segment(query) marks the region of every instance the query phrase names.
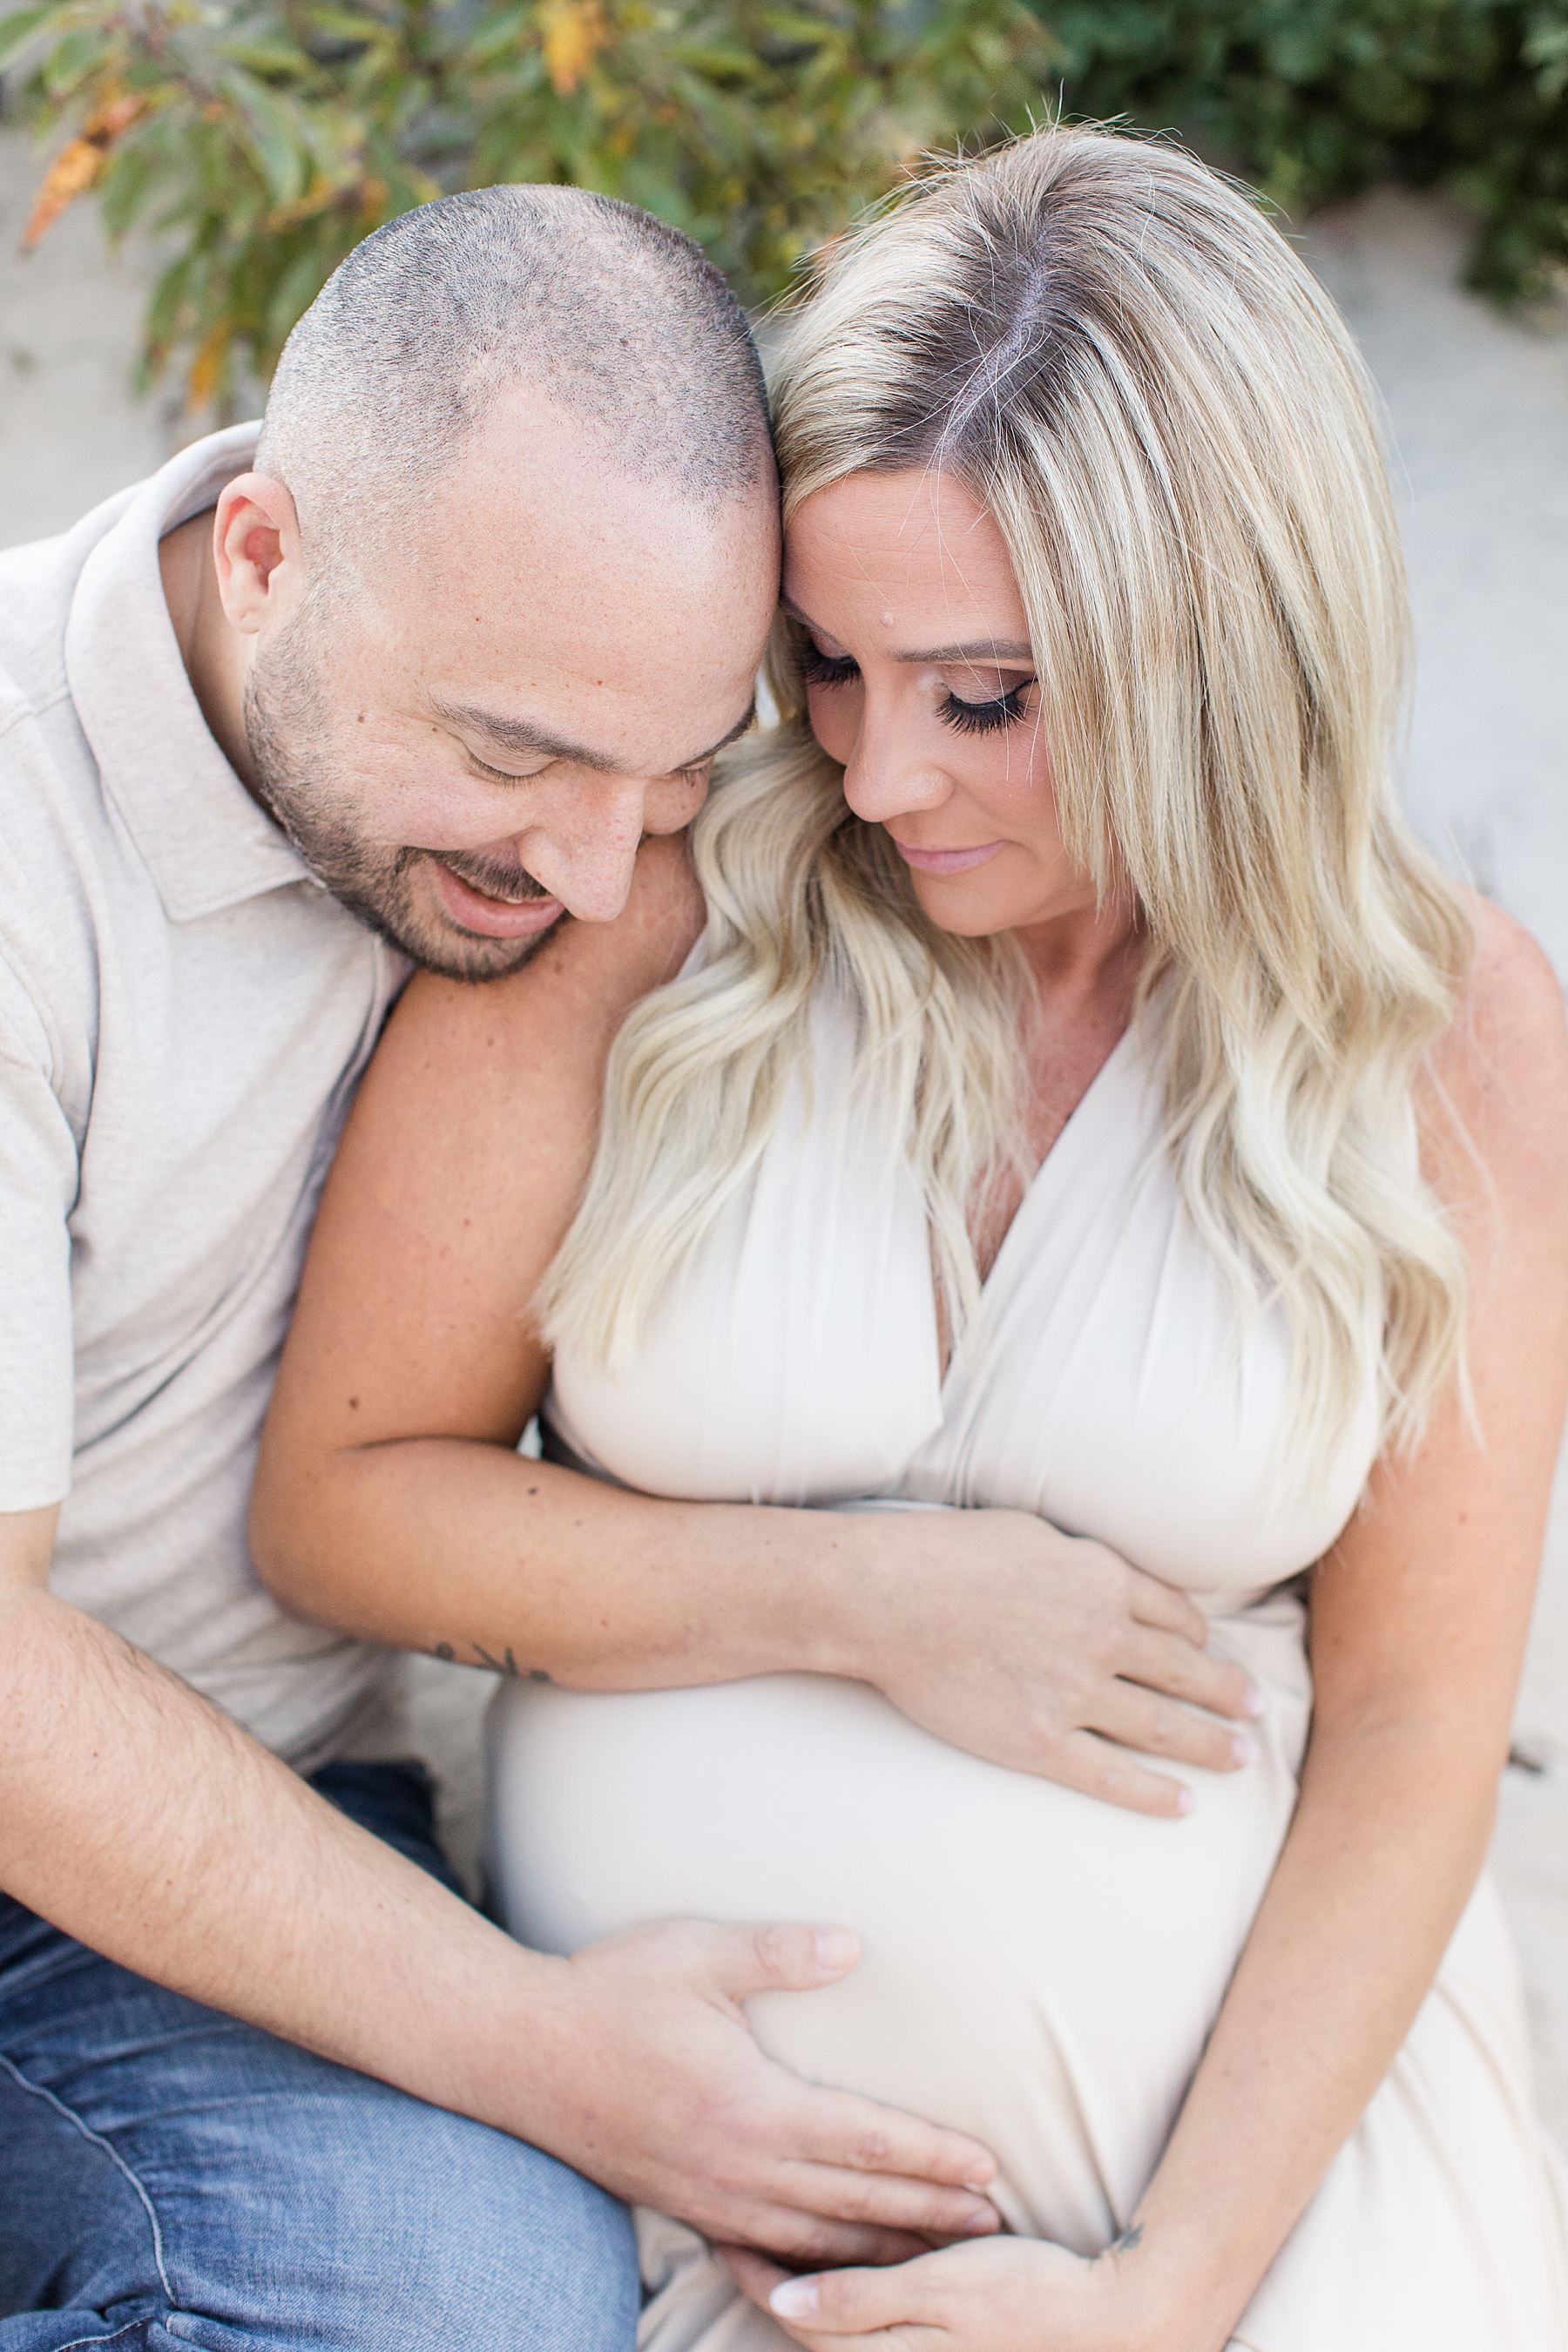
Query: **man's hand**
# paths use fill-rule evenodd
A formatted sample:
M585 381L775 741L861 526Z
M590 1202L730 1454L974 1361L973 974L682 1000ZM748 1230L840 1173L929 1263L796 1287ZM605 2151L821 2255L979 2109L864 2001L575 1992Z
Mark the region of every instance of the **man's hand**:
M846 2094L812 2088L764 2057L751 2034L741 2003L762 1990L822 1989L855 1964L855 1938L834 1929L668 1926L642 1929L563 1960L525 1950L399 1853L354 1824L179 1680L47 1590L55 1511L0 1516L0 1886L123 1966L336 2060L542 2147L612 2189L796 2263L881 2263L997 2223L984 2190L994 2161L976 2142Z
M796 1927L734 1927L678 1923L605 1939L562 1964L558 1993L542 2016L559 2095L544 2122L548 2147L629 2201L654 2205L717 2239L763 2247L793 2263L895 2263L941 2240L993 2233L1000 2223L984 2190L995 2161L976 2141L848 2094L812 2087L762 2054L740 2005L753 1993L821 1989L845 1975L858 1957L856 1937L842 1930ZM540 2036L531 2018L523 2026L532 2073Z
M883 1581L852 1594L847 1653L835 1669L871 1680L906 1716L953 1746L1135 1811L1172 1816L1186 1810L1187 1791L1176 1778L1141 1768L1126 1749L1214 1770L1237 1769L1257 1752L1247 1736L1191 1710L1243 1719L1261 1714L1264 1698L1239 1668L1205 1654L1206 1623L1184 1595L1096 1542L1068 1537L1028 1512L993 1509L873 1514L887 1549Z

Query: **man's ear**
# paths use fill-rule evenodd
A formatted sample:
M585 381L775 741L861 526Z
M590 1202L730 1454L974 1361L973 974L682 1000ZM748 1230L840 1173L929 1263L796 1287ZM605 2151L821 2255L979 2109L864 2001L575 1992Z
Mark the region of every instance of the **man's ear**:
M252 473L238 477L222 491L214 517L214 552L220 597L228 621L241 634L257 635L282 615L303 585L303 567L300 527L294 500L286 487L277 479Z

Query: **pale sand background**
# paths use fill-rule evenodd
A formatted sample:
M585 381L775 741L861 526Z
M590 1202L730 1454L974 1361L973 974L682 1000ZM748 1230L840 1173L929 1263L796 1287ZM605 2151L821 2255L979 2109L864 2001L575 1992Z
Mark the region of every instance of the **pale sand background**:
M1387 402L1416 614L1420 672L1405 778L1408 805L1431 840L1535 931L1568 978L1568 339L1560 321L1513 323L1457 288L1464 229L1445 208L1389 191L1311 226L1307 255L1346 309ZM0 129L0 546L59 529L110 491L151 470L191 429L168 397L133 404L126 386L149 265L142 255L109 260L89 206L68 215L33 261L14 257L36 164L16 129ZM1518 1725L1520 1744L1543 1769L1506 1775L1495 1853L1524 1952L1546 2113L1568 2140L1568 1482L1561 1481ZM446 1770L447 1820L462 1853L472 1857L478 1813L477 1717L489 1678L421 1662L413 1672L421 1722Z

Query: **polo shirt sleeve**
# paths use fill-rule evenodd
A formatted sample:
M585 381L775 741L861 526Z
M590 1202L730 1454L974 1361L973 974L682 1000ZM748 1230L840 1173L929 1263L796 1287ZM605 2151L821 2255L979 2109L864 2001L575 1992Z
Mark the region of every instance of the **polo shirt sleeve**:
M68 1220L77 1196L78 1160L74 1135L44 1063L0 1003L0 1512L22 1512L59 1502L68 1491L73 1435L74 1381ZM15 978L0 971L0 983Z

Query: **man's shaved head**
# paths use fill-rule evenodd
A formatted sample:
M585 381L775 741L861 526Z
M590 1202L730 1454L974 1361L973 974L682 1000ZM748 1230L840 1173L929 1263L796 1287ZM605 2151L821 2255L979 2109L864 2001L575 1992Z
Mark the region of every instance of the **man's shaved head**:
M434 492L502 394L524 386L561 407L602 443L609 469L706 509L746 496L771 469L764 385L745 316L724 279L688 238L634 206L577 189L515 184L457 194L413 211L375 232L346 258L289 338L271 388L256 469L283 481L293 495L311 569L397 526L417 529Z
M388 225L348 257L289 340L274 382L255 466L222 492L206 547L226 635L214 641L236 692L238 758L246 781L339 899L417 960L457 977L481 979L517 967L562 916L611 920L624 904L640 838L683 828L701 802L715 750L746 725L778 591L779 505L761 373L744 315L724 281L688 239L630 205L573 189L510 185L447 197Z

